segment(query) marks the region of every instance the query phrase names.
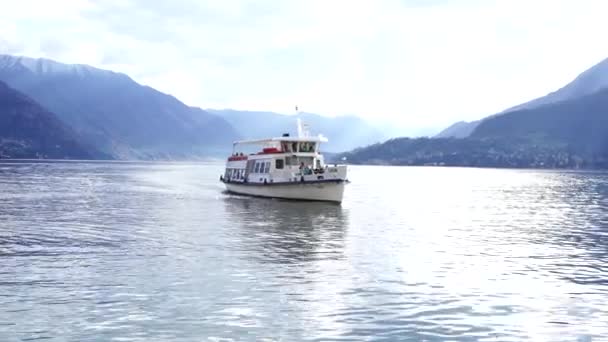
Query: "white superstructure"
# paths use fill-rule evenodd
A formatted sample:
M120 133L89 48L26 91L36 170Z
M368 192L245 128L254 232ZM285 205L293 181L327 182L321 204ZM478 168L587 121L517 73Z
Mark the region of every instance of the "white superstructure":
M320 149L320 144L328 140L320 135L312 137L298 118L298 134L295 138L285 134L281 137L256 140L238 141L233 144L233 153L227 160L225 172L220 178L229 192L248 195L291 199L342 202L347 173L347 165L326 165ZM243 152L245 148L252 145L261 147L258 152L248 154Z

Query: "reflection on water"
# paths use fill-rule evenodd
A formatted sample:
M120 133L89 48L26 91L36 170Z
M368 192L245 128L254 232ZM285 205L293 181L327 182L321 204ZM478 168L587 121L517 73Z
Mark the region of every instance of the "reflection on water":
M239 227L238 231L241 236L237 240L246 248L253 248L247 258L258 259L263 262L300 265L307 262L322 259L339 259L344 248L344 240L345 230L348 224L346 211L341 206L329 203L305 202L261 199L229 195L224 200L228 220L235 223Z
M608 339L608 242L608 174L599 172L563 172L438 168L352 167L343 205L252 198L225 194L217 178L223 168L218 164L109 163L0 163L0 341L47 339L60 341L115 340L133 341L252 340L342 340L365 339L383 340L596 341Z

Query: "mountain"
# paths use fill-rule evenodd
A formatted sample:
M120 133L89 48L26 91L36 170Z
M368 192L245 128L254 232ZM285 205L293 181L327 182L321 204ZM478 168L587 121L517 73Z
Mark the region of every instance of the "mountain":
M40 158L63 159L94 159L107 157L92 148L81 143L79 137L54 114L45 109L27 96L11 88L4 83L0 81L0 158Z
M382 132L360 118L353 116L328 117L310 113L299 113L295 115L286 115L270 112L252 111L220 110L206 109L211 113L218 115L228 121L238 132L242 136L247 139L251 139L277 136L284 133L296 134L296 119L300 118L304 124L308 124L312 135L322 134L330 140L324 146L324 150L331 152L338 152L350 150L358 146L364 146L387 139Z
M410 165L436 165L459 166L566 168L608 168L608 87L594 93L571 99L516 110L484 119L467 138L456 138L410 139L406 138L394 139L337 156L337 158L345 157L352 163Z
M608 87L595 93L572 99L543 105L529 109L519 109L482 121L472 134L470 138L530 139L536 141L566 143L569 149L587 157L601 157L608 156Z
M24 93L57 115L64 122L70 126L91 145L119 159L189 158L211 155L230 149L231 142L239 136L231 125L222 118L197 108L189 107L172 96L160 92L150 87L138 84L126 75L83 65L68 65L45 59L37 59L0 55L0 79L12 87Z
M608 168L608 161L604 159L586 159L568 150L563 144L555 143L544 143L532 142L526 139L476 138L396 138L388 141L334 156L330 162L340 162L344 159L351 164L411 165L420 166L426 165L441 166L505 167L514 168Z
M519 105L509 108L502 113L523 109L532 109L544 105L572 99L595 93L604 88L608 88L608 58L607 58L585 71L575 78L574 80L563 87L547 95Z
M585 71L578 76L572 81L563 87L547 95L507 109L502 112L483 119L466 123L460 122L452 125L435 136L439 138L452 137L460 138L469 136L477 127L482 121L492 117L519 110L526 109L531 109L548 104L564 101L595 93L604 88L608 88L608 57L602 61Z

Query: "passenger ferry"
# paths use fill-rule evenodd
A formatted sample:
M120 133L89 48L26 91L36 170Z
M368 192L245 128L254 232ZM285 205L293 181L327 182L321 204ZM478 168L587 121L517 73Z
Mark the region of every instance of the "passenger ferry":
M220 181L224 183L228 192L245 195L300 200L342 202L347 173L347 165L325 165L324 157L320 150L320 144L329 141L321 135L311 136L298 117L297 124L297 136L291 136L287 134L278 137L256 140L237 141L233 143L233 152L227 161L224 175L220 176ZM249 154L242 152L248 147L257 146L258 150Z

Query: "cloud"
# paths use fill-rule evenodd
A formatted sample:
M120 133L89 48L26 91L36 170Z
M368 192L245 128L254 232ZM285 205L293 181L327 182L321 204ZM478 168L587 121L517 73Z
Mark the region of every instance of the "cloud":
M191 105L289 112L296 103L307 110L331 115L354 114L395 123L413 131L421 128L445 126L456 120L473 120L552 91L574 78L578 73L608 56L608 47L603 42L608 23L604 18L608 5L604 1L539 0L532 2L520 0L461 0L422 0L348 1L297 0L282 2L268 0L216 1L183 0L179 2L133 0L109 1L75 0L48 2L26 0L4 4L0 16L0 49L6 52L48 57L71 63L84 63L127 73L138 81L172 94Z

